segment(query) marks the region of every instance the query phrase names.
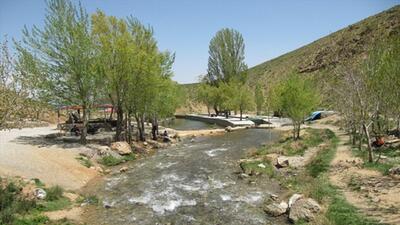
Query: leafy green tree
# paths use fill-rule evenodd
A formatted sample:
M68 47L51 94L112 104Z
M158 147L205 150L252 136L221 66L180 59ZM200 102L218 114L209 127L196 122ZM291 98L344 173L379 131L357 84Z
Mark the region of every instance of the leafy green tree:
M206 105L208 114L209 116L211 115L210 110L210 109L216 105L220 105L219 100L220 100L219 95L219 91L218 87L212 86L203 82L201 82L199 87L197 90L197 101L198 101Z
M21 114L24 110L26 101L23 99L28 96L26 94L25 85L23 82L21 71L16 66L17 63L11 55L7 45L7 41L6 39L1 43L0 50L0 130L8 127L7 121L13 120L18 122L22 115Z
M241 34L237 31L233 29L224 28L217 32L210 42L209 49L208 69L206 77L207 82L214 85L220 82L228 82L234 79L239 80L243 82L247 79L246 74L247 66L244 61L245 57L244 55L245 47L244 40Z
M98 11L92 15L92 35L98 54L97 61L97 69L99 73L104 79L105 94L117 110L117 118L116 139L117 141L122 139L121 135L123 130L124 103L128 90L128 77L130 76L132 68L132 55L136 53L136 46L133 40L132 34L129 31L125 20L110 16L106 16L102 11Z
M306 116L314 110L317 106L319 102L319 97L314 87L312 82L306 78L302 77L298 73L293 73L289 75L288 79L283 81L277 88L275 93L276 95L276 107L282 110L283 115L288 117L292 120L293 126L293 139L295 140L299 139L300 135L300 128Z
M245 47L244 40L241 34L237 30L225 28L217 32L210 42L209 49L209 54L207 75L203 78L207 84L218 87L223 83L228 83L231 81L240 81L241 83L245 83L247 78L247 66L244 61L245 57L244 55ZM218 101L223 104L213 105L217 115L219 114L219 110L224 110L227 117L229 108L223 108L231 104L228 102L232 96L227 93L220 93L220 97L227 100L226 101L222 100ZM225 87L225 91L230 89Z
M81 137L81 141L84 145L86 142L88 119L88 112L96 99L98 79L97 72L94 66L95 54L94 48L90 33L91 28L89 16L80 4L77 8L70 0L48 0L45 21L43 28L35 26L30 32L26 27L23 31L23 44L16 44L21 58L30 59L31 65L28 75L34 80L41 80L37 87L43 94L51 98L51 102L58 104L76 104L82 106L83 118L83 127Z
M231 82L232 90L234 91L233 96L232 102L232 106L235 111L238 110L240 114L240 120L242 120L242 116L244 111L250 110L254 109L254 96L252 92L248 86L239 82Z
M260 115L262 110L264 107L264 101L265 101L264 97L264 93L261 85L258 83L255 88L255 96L256 112L257 115Z

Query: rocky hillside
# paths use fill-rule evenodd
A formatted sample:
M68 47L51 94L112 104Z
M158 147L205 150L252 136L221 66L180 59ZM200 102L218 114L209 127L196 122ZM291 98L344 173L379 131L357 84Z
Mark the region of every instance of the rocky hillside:
M391 36L400 35L400 5L397 6L373 16L367 18L361 21L313 42L298 49L266 62L249 69L249 73L250 81L267 83L267 81L276 80L277 78L294 70L304 74L317 74L325 70L328 72L339 65L346 63L350 63L367 56L369 50L377 43Z

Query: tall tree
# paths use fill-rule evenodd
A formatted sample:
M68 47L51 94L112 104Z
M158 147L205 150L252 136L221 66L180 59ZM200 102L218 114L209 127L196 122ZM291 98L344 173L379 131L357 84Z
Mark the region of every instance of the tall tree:
M136 54L136 47L131 33L128 29L126 21L112 16L106 16L102 11L98 11L92 15L92 24L93 28L92 35L98 53L97 64L98 71L105 79L103 80L104 84L105 95L109 98L111 102L116 109L117 116L116 139L118 141L122 139L122 132L124 128L123 115L124 117L124 106L123 106L128 90L128 79L132 72L132 55Z
M98 77L94 67L95 52L93 46L90 33L90 20L85 10L81 5L75 6L70 0L48 0L45 21L43 28L34 26L30 32L26 27L23 31L23 44L17 46L21 57L33 59L32 69L29 74L41 81L38 88L48 96L52 96L53 102L59 104L63 103L81 105L83 114L83 127L81 135L81 143L85 144L86 140L88 120L88 111L96 98Z
M204 78L205 82L213 86L219 87L221 83L228 83L232 81L238 81L244 84L247 78L247 66L244 61L245 46L243 37L239 32L233 29L225 28L217 32L215 36L211 40L209 46L209 53L207 74ZM228 116L228 108L217 109L222 105L213 105L217 115L219 110L225 110L225 115ZM227 100L234 96L227 96L227 93L220 92L221 96L219 97L228 97ZM229 103L221 101L226 107Z
M0 130L9 127L7 122L11 120L15 121L19 121L21 114L24 110L25 97L27 97L25 89L25 84L23 83L21 71L16 66L17 62L12 56L8 47L8 43L6 39L4 39L4 42L0 43L0 109Z

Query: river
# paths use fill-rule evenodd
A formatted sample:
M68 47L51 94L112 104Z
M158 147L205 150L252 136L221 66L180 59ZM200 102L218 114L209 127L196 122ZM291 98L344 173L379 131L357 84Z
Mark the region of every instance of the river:
M247 150L278 139L279 133L273 130L255 129L247 129L218 136L198 137L191 141L185 140L177 146L162 150L150 157L133 162L128 165L129 169L126 173L112 175L105 178L104 182L97 187L95 191L104 204L109 204L111 208L98 207L87 214L86 219L89 224L226 224L286 224L285 220L268 217L261 207L265 199L272 193L277 193L281 191L278 184L266 178L250 182L251 179L241 179L237 176L240 169L237 162L240 158L245 156ZM187 126L183 120L181 126Z

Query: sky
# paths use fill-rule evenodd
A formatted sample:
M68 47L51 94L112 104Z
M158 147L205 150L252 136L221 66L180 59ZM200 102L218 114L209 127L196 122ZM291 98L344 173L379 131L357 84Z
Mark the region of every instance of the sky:
M208 52L208 44L217 31L223 28L233 28L242 33L245 41L245 60L248 66L251 67L289 52L358 21L399 4L400 0L278 0L274 1L268 0L171 0L81 0L82 5L87 9L88 13L92 13L99 9L103 10L106 14L123 18L131 15L138 18L142 23L153 26L160 50L169 50L177 54L173 68L175 76L172 78L180 83L190 83L197 82L200 75L205 74L207 70ZM13 38L20 41L24 24L29 28L34 25L43 26L44 22L46 5L44 0L0 0L0 41L6 35L9 40ZM78 0L71 0L77 4Z

